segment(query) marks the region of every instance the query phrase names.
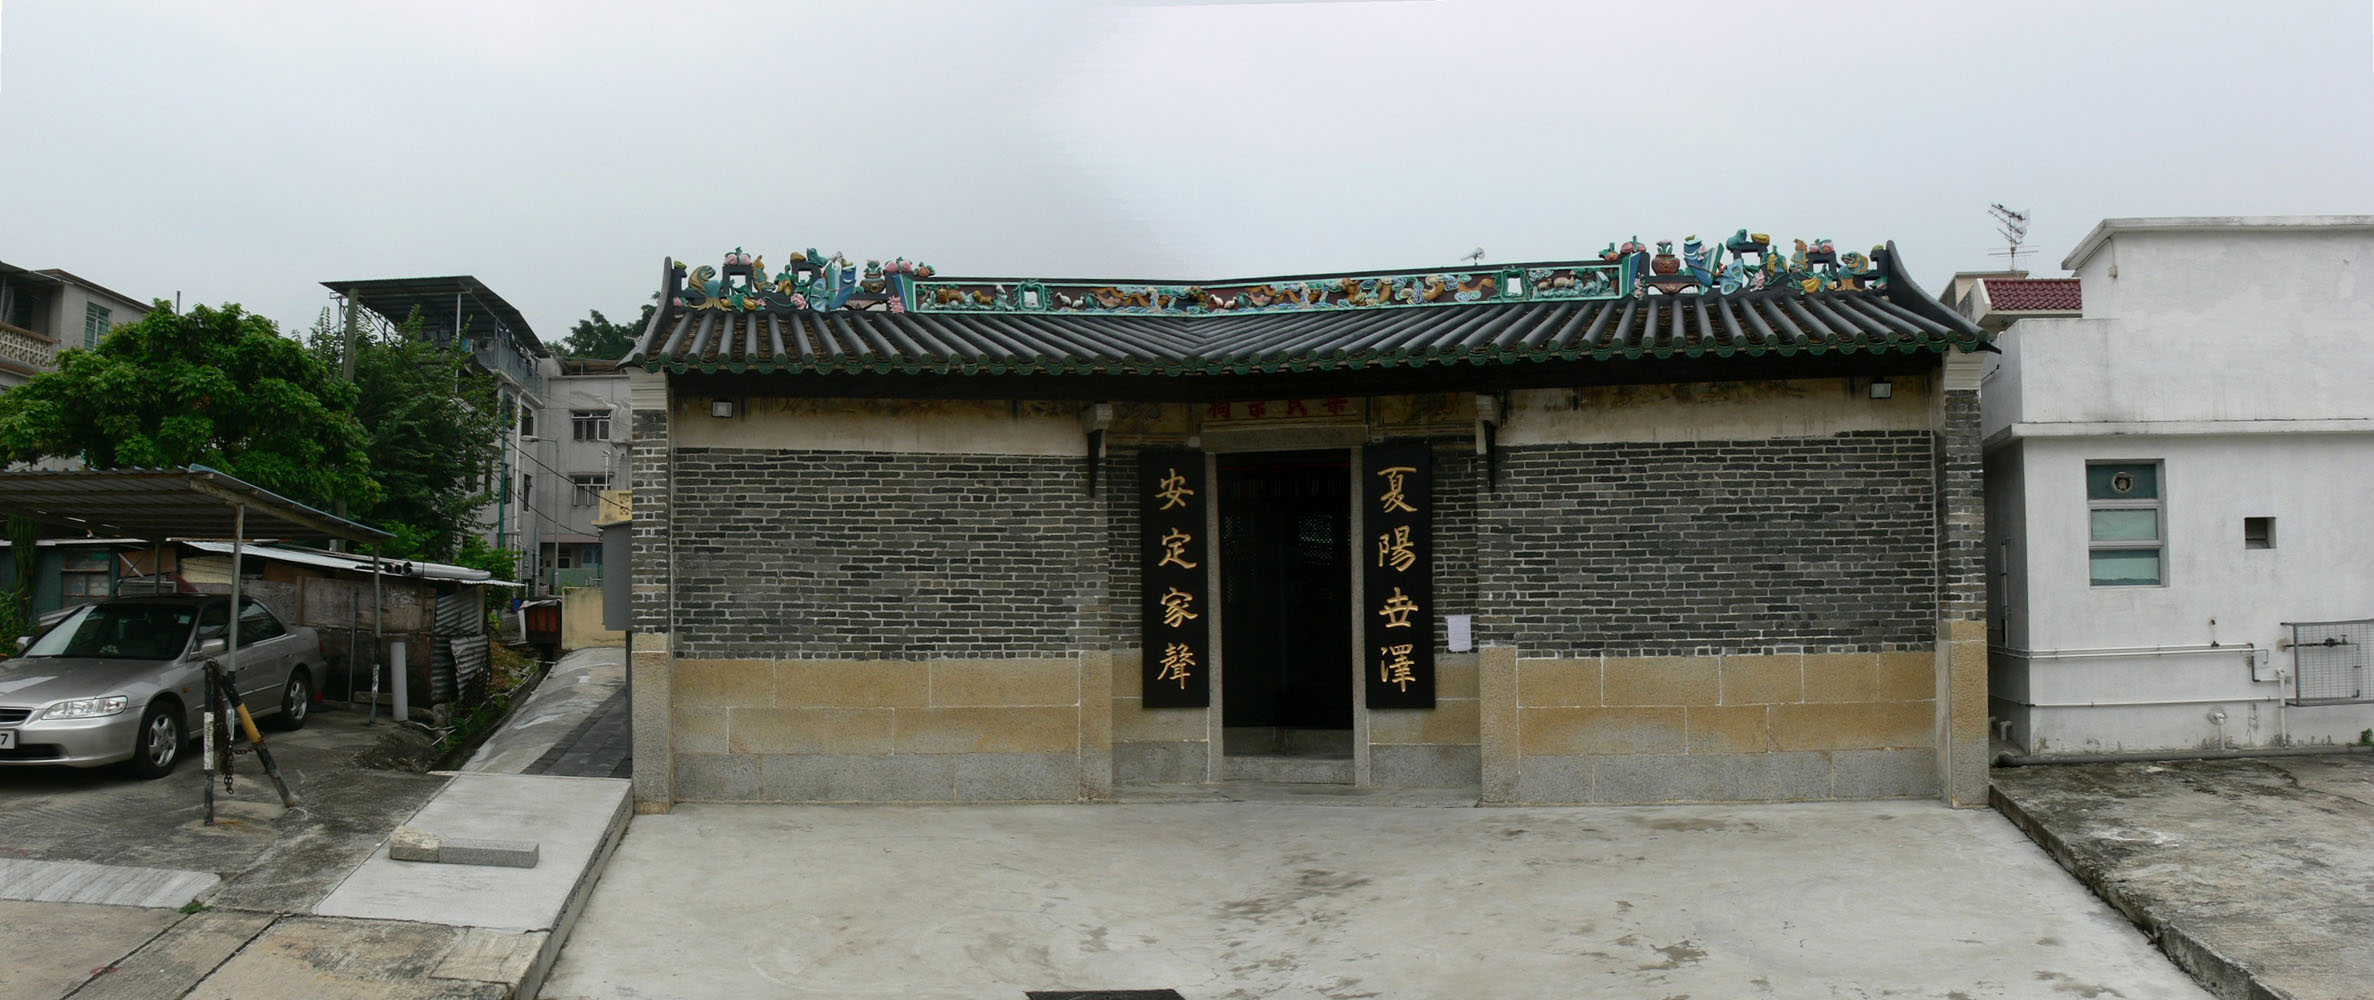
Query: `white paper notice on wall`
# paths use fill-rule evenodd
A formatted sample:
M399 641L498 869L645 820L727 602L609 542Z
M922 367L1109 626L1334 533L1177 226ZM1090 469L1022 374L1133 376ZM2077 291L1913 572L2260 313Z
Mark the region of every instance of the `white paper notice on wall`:
M1472 614L1454 614L1446 616L1448 649L1453 652L1466 652L1472 650Z

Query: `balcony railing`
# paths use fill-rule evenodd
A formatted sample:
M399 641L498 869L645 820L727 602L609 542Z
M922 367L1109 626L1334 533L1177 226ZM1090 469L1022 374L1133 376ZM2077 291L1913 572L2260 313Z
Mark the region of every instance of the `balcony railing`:
M55 339L11 324L0 323L0 359L39 371L55 370L58 343Z

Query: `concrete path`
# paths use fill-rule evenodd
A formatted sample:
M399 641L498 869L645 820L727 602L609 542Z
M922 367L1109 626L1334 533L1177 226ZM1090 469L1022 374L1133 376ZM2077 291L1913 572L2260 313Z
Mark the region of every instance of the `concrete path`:
M2198 998L2206 995L2116 913L2073 883L1999 815L1914 802L1561 809L1352 808L1288 803L1228 802L1091 806L827 807L680 805L672 814L638 816L543 991L547 999L765 996L1022 998L1028 990L1174 989L1189 1000L1270 997L1647 997Z
M267 738L301 804L286 810L243 756L234 792L218 792L216 824L201 822L200 773L193 763L159 782L133 781L113 772L50 768L0 772L0 1000L204 997L429 999L530 997L622 828L629 807L626 781L475 773L452 778L357 766L395 733L387 723L368 728L354 712L319 712L302 732ZM408 864L387 860L384 841L403 822L426 826L448 837L537 840L542 862L533 869ZM580 729L615 685L582 698L548 700L546 711L528 716L559 737ZM552 740L527 740L508 760L531 765L551 750Z
M2374 755L2354 752L2345 756L2285 757L2182 762L2061 765L1996 770L1994 802L2077 877L2153 935L2169 955L2224 998L2356 999L2374 994L2374 777Z
M590 760L574 768L554 768L561 757L584 745L588 751L603 744L599 736L588 743L589 730L607 705L615 702L622 708L617 714L617 757L625 759L623 696L625 677L625 650L612 648L574 650L563 655L500 730L483 744L461 769L466 772L512 773L557 773L586 777L625 777L609 771L617 769L617 761L604 761L604 773L588 773L595 763Z

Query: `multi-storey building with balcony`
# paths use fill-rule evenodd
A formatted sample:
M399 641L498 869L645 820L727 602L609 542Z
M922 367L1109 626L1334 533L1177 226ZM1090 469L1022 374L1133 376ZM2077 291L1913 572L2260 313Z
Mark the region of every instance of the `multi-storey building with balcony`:
M481 370L502 383L505 405L515 416L502 441L489 483L492 498L480 514L487 543L523 552L516 578L535 593L601 582L602 551L594 521L602 492L625 484L625 375L612 372L613 362L560 358L536 337L521 312L473 276L327 281L326 286L360 306L372 322L395 326L419 310L422 336L446 344L462 337Z
M27 269L0 262L0 390L19 385L34 374L55 369L58 350L93 347L112 327L138 319L150 308L148 304L60 269Z

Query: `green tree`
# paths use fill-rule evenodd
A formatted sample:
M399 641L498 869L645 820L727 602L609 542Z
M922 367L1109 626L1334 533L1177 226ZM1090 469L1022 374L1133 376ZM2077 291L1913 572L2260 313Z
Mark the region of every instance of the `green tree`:
M353 412L365 429L365 449L380 492L374 503L350 505L349 516L395 534L381 551L398 558L451 559L480 528L476 513L489 499L485 481L508 421L495 380L476 369L469 352L457 346L439 345L422 336L418 311L391 331L358 334L355 350ZM325 308L309 336L314 357L334 371L339 367L343 337ZM455 343L468 343L466 332Z
M647 327L656 308L656 302L647 302L642 307L640 317L631 324L611 323L599 310L589 310L589 318L577 322L561 345L562 353L570 357L612 359L622 359L631 352L636 341Z
M381 500L381 490L371 477L364 430L352 411L356 393L295 340L282 336L270 321L232 304L177 315L160 301L148 314L109 333L95 348L62 350L57 371L39 374L0 397L0 461L34 463L46 458L77 457L91 468L210 466L292 499L327 509L337 498L367 509Z

